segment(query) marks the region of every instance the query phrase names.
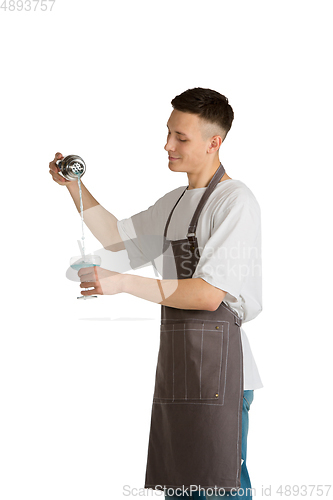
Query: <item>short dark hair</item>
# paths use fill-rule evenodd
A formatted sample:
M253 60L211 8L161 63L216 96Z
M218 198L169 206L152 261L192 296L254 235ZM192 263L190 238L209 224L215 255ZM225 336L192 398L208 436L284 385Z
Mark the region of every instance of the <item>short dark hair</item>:
M171 102L174 109L179 111L186 112L198 115L207 122L219 125L225 132L225 137L230 130L234 117L234 112L228 101L227 97L213 90L201 88L197 88L189 89L174 98Z

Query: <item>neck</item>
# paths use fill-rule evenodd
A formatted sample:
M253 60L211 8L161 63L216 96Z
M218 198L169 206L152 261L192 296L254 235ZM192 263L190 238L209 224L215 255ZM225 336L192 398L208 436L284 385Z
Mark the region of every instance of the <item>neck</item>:
M198 172L194 173L187 173L189 186L188 185L188 190L206 187L210 184L209 183L214 175L220 164L220 160L217 158L210 167L206 166ZM220 182L221 182L227 179L232 179L225 173L222 178Z

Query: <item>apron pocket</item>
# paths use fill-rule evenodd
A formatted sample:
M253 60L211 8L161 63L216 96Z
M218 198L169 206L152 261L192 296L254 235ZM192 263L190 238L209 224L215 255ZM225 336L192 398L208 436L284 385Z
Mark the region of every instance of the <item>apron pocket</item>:
M223 402L228 341L228 322L193 322L187 321L161 325L160 344L156 373L154 399L159 400L201 402L205 400Z

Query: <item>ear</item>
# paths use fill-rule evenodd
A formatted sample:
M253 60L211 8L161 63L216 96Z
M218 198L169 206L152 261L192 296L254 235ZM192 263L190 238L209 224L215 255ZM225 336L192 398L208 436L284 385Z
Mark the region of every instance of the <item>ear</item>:
M208 154L212 154L219 150L220 147L223 141L222 137L218 135L215 135L210 139L207 152Z

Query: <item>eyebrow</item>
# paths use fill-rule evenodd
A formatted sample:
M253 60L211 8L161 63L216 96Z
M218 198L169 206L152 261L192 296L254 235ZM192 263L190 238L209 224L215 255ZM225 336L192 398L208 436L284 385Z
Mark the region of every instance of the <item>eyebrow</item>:
M177 131L174 132L177 134L182 135L187 137L187 135L181 132ZM168 126L167 124L168 131L169 130L170 130Z

